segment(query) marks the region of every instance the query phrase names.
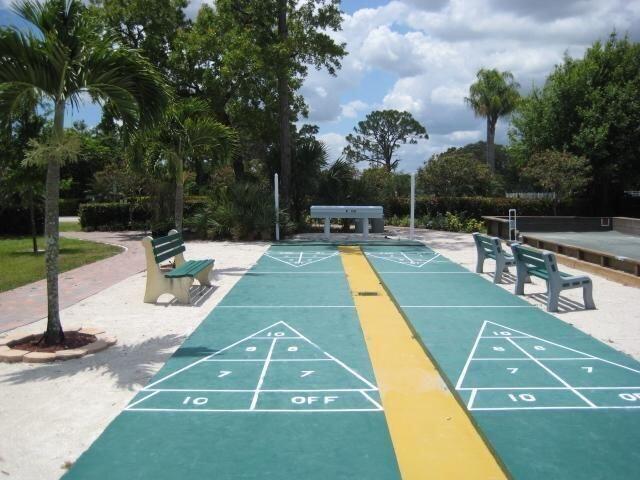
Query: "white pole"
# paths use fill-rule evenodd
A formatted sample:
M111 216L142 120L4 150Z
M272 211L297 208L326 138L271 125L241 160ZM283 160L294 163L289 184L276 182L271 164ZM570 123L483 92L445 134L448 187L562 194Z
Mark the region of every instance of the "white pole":
M276 241L280 240L279 217L279 186L278 175L279 174L275 173L274 178L274 197L276 217L275 232Z
M411 173L411 187L410 210L410 227L409 236L410 240L414 240L414 228L415 224L414 220L415 214L415 173Z

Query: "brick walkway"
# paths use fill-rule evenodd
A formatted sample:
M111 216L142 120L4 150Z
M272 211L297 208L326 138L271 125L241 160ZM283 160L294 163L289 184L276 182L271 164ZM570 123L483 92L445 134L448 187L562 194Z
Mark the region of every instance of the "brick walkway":
M125 247L125 251L115 256L62 273L59 277L60 305L61 310L101 291L145 269L144 251L140 242L143 235L141 232L63 232L60 236L113 244ZM46 297L46 282L41 280L0 294L0 332L5 331L34 322L47 316Z

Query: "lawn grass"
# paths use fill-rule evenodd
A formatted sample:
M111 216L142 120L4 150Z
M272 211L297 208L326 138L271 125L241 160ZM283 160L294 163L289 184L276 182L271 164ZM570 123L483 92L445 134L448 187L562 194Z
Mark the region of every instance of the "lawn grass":
M71 232L82 231L81 227L79 223L80 222L60 222L59 225L59 231L62 232Z
M0 292L6 291L41 279L45 278L45 266L44 251L33 255L32 248L32 241L30 237L0 237ZM123 250L119 247L92 242L66 238L60 238L60 258L59 263L60 273L115 255ZM44 239L38 237L38 249L44 249Z

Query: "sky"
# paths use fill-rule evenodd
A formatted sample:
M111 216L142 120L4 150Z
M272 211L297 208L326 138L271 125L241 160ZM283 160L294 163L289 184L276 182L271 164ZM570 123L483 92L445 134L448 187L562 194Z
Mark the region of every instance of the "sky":
M320 128L319 138L328 145L331 161L337 159L345 145L345 136L371 111L381 109L407 110L427 128L430 139L400 149L400 171L414 172L432 155L453 146L459 146L485 139L486 121L475 116L464 100L479 68L495 68L512 72L524 95L534 86L542 86L546 77L565 56L580 57L594 41L607 38L612 31L629 35L632 40L640 42L640 0L342 0L343 18L342 31L330 33L336 41L345 43L348 52L336 77L312 68L301 90L309 106L309 117L299 122L317 124ZM98 106L85 106L68 120L83 118L90 127L99 121L100 111ZM9 0L0 0L0 24L14 23L15 18L8 10ZM497 143L507 143L508 118L499 122L496 135ZM193 0L186 13L193 16L202 2L212 0Z

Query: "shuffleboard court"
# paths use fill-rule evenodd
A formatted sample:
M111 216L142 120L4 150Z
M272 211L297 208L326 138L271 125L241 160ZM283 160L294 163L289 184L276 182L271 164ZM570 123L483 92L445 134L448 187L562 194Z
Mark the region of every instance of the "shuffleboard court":
M397 262L391 270L389 257L427 258L437 254L426 247L416 246L382 247L364 246L365 254L395 299L427 351L509 473L516 479L593 479L636 478L640 455L637 445L640 440L640 363L496 286L477 275L456 275L457 265L439 256L443 270L434 274L414 275L399 273L399 269L416 270L416 264Z
M371 364L350 292L335 245L283 246L272 247L201 324L158 373L75 464L64 478L85 480L110 478L145 479L206 478L227 479L366 479L397 480L400 475Z

